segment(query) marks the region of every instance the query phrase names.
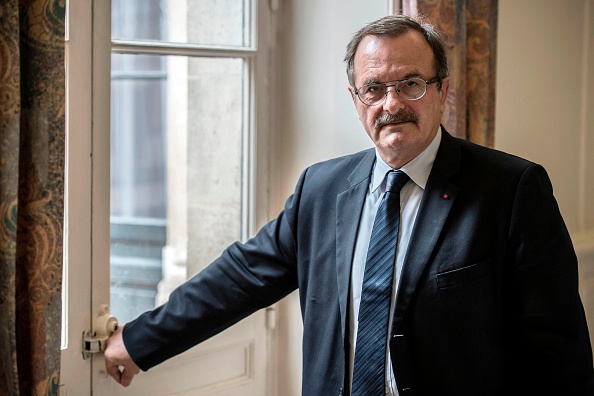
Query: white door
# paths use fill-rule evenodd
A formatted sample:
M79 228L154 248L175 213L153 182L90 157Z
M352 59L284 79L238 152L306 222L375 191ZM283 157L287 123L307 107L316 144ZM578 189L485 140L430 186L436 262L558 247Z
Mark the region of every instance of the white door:
M122 388L106 375L102 353L82 354L83 333L96 327L102 304L108 306L121 325L166 300L172 289L201 270L230 243L247 238L265 219L267 199L258 192L267 190L267 161L255 159L255 150L265 154L267 137L265 111L258 111L269 98L260 91L268 72L268 49L265 33L272 17L265 1L233 0L78 0L69 2L67 47L68 95L67 211L63 343L61 386L62 394L131 395L272 395L275 374L270 363L274 311L262 310L208 341L136 377L129 388Z

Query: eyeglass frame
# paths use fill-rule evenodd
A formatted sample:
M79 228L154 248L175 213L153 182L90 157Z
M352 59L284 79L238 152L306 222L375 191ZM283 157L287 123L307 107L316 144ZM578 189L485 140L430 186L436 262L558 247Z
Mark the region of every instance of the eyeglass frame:
M387 97L389 91L388 90L389 87L395 87L395 92L399 97L405 100L413 101L421 99L426 94L427 90L427 86L441 81L441 77L437 76L429 80L425 80L419 77L413 77L400 80L396 80L385 82L374 82L365 84L358 88L354 90L353 94L357 96L362 103L368 106L376 106L380 105L384 103ZM400 95L399 91L396 87L398 84L409 80L419 80L425 82L425 88L423 94L417 98L413 99L406 98ZM386 90L382 100L374 104L369 104L364 102L359 95L359 91L363 88L372 85L384 85L386 88ZM393 82L392 84L388 84L389 82Z

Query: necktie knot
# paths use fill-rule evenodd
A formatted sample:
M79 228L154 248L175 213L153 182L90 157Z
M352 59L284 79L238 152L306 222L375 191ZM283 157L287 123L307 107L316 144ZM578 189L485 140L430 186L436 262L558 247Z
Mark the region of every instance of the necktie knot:
M407 174L400 170L392 170L387 173L386 179L387 177L386 190L387 191L395 193L399 193L403 187L410 178Z

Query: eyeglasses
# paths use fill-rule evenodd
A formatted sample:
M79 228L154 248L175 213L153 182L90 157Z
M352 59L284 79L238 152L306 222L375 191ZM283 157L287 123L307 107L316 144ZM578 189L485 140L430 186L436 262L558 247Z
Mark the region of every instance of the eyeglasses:
M408 100L417 100L421 98L425 95L428 85L432 84L440 80L439 76L427 81L420 78L413 78L395 81L391 84L385 83L369 83L354 91L354 92L359 98L361 102L369 106L374 106L382 104L386 99L389 87L394 87L397 94L402 98Z

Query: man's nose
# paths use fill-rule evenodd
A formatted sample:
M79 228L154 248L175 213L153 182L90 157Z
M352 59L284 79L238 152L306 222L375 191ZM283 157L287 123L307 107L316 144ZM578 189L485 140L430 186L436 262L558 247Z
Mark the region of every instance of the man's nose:
M395 114L404 107L404 99L399 96L396 86L388 86L387 88L385 100L383 104L384 110L385 110L392 114Z

